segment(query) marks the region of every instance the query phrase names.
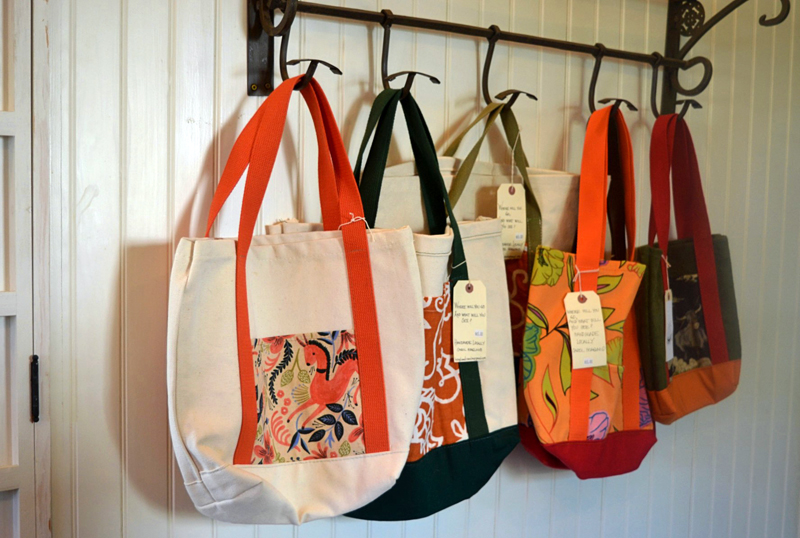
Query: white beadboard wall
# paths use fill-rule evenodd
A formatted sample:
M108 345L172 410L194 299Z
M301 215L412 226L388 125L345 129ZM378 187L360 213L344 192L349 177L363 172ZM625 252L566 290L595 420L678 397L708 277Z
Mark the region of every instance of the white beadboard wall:
M800 297L800 241L795 218L800 200L800 5L794 5L789 21L775 28L759 28L757 18L777 13L779 1L751 0L703 40L696 50L714 61L713 85L699 97L705 107L688 115L700 156L713 228L730 236L744 345L743 377L739 390L728 400L658 430L659 441L637 472L622 477L582 482L569 473L547 470L518 449L477 496L428 519L403 523L369 523L342 518L312 523L299 528L237 526L213 522L197 514L187 496L168 441L165 384L165 349L168 277L174 248L180 236L200 236L212 191L235 137L261 100L246 96L245 0L64 0L50 3L49 48L53 66L51 226L51 348L52 434L53 536L77 538L148 537L507 537L797 537L800 490L800 369L797 365ZM342 0L343 5L454 21L647 52L663 49L667 0ZM492 94L512 86L536 93L538 104L522 98L516 106L526 152L535 166L578 171L587 112L587 89L593 61L591 57L500 44L492 67ZM394 29L389 69L417 69L442 78L440 87L418 81L414 89L439 148L480 109L479 76L486 46L474 39ZM344 69L342 78L319 71L353 158L379 83L380 27L300 16L293 31L290 57L322 57ZM264 222L294 216L314 221L318 214L314 174L316 153L309 119L294 103L276 176L265 204ZM639 113L625 112L636 150L640 239L646 226L649 133L653 121L649 105L650 68L606 60L600 78L597 97L622 96L639 105ZM482 158L510 162L507 149L497 132ZM409 144L398 136L392 162L410 157ZM230 235L238 208L227 209L220 230ZM728 0L705 0L707 12L717 12Z

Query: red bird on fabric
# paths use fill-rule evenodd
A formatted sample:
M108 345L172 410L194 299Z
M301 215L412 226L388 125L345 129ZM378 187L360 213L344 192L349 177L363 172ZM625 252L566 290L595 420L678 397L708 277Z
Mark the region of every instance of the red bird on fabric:
M315 366L316 372L311 381L309 389L310 399L295 409L287 419L288 423L295 415L316 404L316 408L307 416L302 425L304 427L326 409L327 404L338 403L343 397L352 378L358 371L357 358L355 354L341 355L331 362L331 353L325 345L315 340L311 340L305 343L301 342L304 348L304 359L307 366ZM360 388L359 384L353 395L353 401L357 406L357 398Z

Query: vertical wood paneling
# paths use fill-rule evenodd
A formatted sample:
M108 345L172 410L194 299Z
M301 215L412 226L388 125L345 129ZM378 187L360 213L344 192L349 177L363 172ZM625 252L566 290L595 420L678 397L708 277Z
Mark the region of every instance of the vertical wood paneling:
M121 104L124 151L121 202L124 206L123 267L120 276L122 284L122 361L124 472L124 532L128 535L167 535L169 520L165 509L168 498L168 459L163 456L168 450L167 440L166 394L152 389L162 383L166 364L162 348L166 337L164 308L153 308L166 303L168 290L164 283L168 279L170 255L168 213L168 149L169 27L169 5L161 1L131 2L127 0L123 3L122 82L128 93ZM150 144L135 144L131 140L149 140ZM135 405L141 401L150 401L152 406Z
M357 537L579 536L616 537L797 536L800 489L800 369L795 364L800 303L799 245L790 215L800 201L800 128L798 9L782 27L760 29L757 16L775 12L775 1L751 1L704 39L694 52L712 58L715 75L711 87L698 98L705 108L688 116L698 150L713 229L729 234L744 342L742 386L732 398L670 426L657 428L659 441L639 471L622 477L582 482L569 473L547 470L518 448L477 496L428 519L402 523L372 523L341 518L296 528L215 524L195 512L172 458L167 435L163 383L167 277L177 238L202 235L211 194L236 136L262 100L245 96L245 1L116 1L68 0L59 12L61 100L60 137L62 179L53 212L52 286L62 294L53 305L53 383L53 529L56 536ZM331 3L487 26L648 52L663 49L666 4L650 0L326 0ZM499 44L492 65L490 93L516 88L536 93L540 101L519 100L515 109L532 166L579 171L593 57ZM441 78L439 87L420 78L413 87L440 150L484 105L479 84L487 44L479 40L394 28L388 71L416 69ZM323 58L343 68L343 77L318 70L354 161L372 99L380 90L381 27L300 16L290 36L289 58ZM309 116L297 97L291 106L282 148L264 204L262 222L291 217L319 219L315 138ZM650 67L605 60L596 97L626 97L640 110L626 113L636 155L638 234L645 237L649 204ZM216 233L235 236L242 191L240 186L222 212ZM480 158L509 163L509 152L499 129L494 129ZM410 145L401 126L391 148L391 163L409 158ZM706 13L713 13L728 2L706 0ZM464 140L463 156L479 135L476 130ZM685 85L698 81L699 73L682 73Z
M782 364L786 364L785 372L791 372L790 377L788 412L785 416L789 434L786 441L787 452L783 474L787 477L783 492L781 535L794 537L800 534L797 517L791 517L800 510L799 492L800 482L790 478L800 476L800 438L795 427L800 407L800 392L797 388L797 384L800 380L800 370L792 359L798 350L798 329L800 329L800 283L796 274L792 277L795 293L787 296L794 299L794 309L788 309L792 315L781 318L788 330L783 333L782 343L789 352L782 353ZM796 38L800 21L800 17L795 10L791 23L790 69L791 77L788 89L790 100L787 146L790 149L784 173L792 196L787 207L794 205L800 197L798 190L798 182L793 180L800 172L800 157L793 148L800 147L800 130L797 123L800 119L800 94L797 90L798 81L797 77L800 72L800 40ZM785 236L787 254L799 251L793 232ZM797 267L800 257L791 255L787 256L788 268ZM782 414L786 408L776 405L776 410ZM791 210L787 210L787 217L791 218ZM782 495L779 489L777 496Z
M170 74L172 83L170 103L171 139L167 141L171 153L169 169L172 201L171 220L167 223L172 227L170 252L173 252L179 238L186 236L200 236L204 233L207 210L214 182L214 149L215 127L213 123L215 102L214 83L214 52L215 12L213 0L189 3L173 0L171 13L172 43ZM173 537L202 538L212 536L212 523L197 513L185 490L177 465L173 462L171 475L170 526Z
M765 217L762 212L765 203L764 186L751 175L760 160L753 148L754 143L763 149L760 141L754 140L753 125L755 117L754 105L759 86L755 80L759 41L756 37L754 18L758 15L752 2L740 9L736 20L735 59L737 85L734 97L734 131L740 134L732 139L731 197L730 204L732 217L730 235L733 242L732 255L736 261L734 265L734 276L740 300L751 307L744 310L740 318L741 325L754 333L753 337L743 339L743 356L759 360L759 342L757 338L760 279L761 228ZM758 379L762 372L763 364L759 363L759 367L752 374L743 378L735 397L736 411L732 443L733 457L733 472L727 535L731 536L747 528L752 480L753 436L755 432L754 411L756 405Z
M776 308L775 331L772 344L777 351L791 331L788 321L794 313L791 300L796 294L796 282L791 278L794 256L790 249L786 248L791 223L787 216L787 207L797 199L797 191L788 174L788 167L790 160L791 120L791 101L793 84L792 55L794 16L775 36L773 66L775 79L772 86L771 111L773 128L770 165L770 175L780 187L776 199L780 222L779 260L777 285L778 293ZM791 423L787 413L781 411L790 407L791 377L787 373L791 371L790 354L777 352L772 382L771 406L769 424L769 448L765 505L765 521L762 529L751 525L751 535L755 536L759 531L766 536L781 534L783 518L781 502L787 482L792 480L784 472ZM782 65L789 65L788 69L774 68ZM786 115L779 111L790 111Z
M121 153L120 106L125 90L120 87L121 33L121 7L118 1L77 2L74 32L76 36L75 121L75 194L76 266L74 298L76 312L74 349L77 357L74 393L77 446L76 522L79 536L118 536L123 524L122 488L123 476L121 440L120 343L120 269L122 257L121 236ZM80 39L89 34L93 39Z
M771 81L755 85L754 103L764 103L764 108L753 114L758 114L766 124L763 135L758 142L754 139L750 149L753 153L753 164L750 174L752 178L764 178L760 188L764 191L763 211L764 218L760 234L755 236L761 238L758 256L760 263L758 318L758 346L757 357L775 357L777 350L775 344L775 333L778 315L776 308L782 290L773 283L780 269L780 256L766 257L772 250L771 243L781 244L781 222L784 214L778 210L783 194L783 182L779 174L771 175L772 158L780 158L785 148L774 140L775 114L774 106L781 103L775 101L773 94L775 84L781 80L775 78L776 35L756 32L756 46L765 51L760 54L754 70L755 80ZM769 471L770 420L776 361L762 361L758 372L753 413L754 428L751 446L749 513L747 523L747 536L762 536L766 522L766 505L764 500L768 494ZM759 2L757 8L768 9L768 2Z

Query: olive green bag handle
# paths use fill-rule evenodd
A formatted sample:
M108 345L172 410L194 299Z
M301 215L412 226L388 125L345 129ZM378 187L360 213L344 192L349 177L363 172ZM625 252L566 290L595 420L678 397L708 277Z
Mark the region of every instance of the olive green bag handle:
M450 187L450 199L452 206L456 205L470 177L484 141L489 131L499 117L502 123L508 143L512 149L513 160L522 178L525 189L528 253L528 274L532 270L533 259L532 252L542 243L542 221L541 212L533 191L527 171L529 164L519 139L520 131L517 121L510 106L506 103L491 103L485 107L471 123L458 135L444 151L444 156L453 157L467 133L480 122L486 119L486 124L477 141L459 167Z

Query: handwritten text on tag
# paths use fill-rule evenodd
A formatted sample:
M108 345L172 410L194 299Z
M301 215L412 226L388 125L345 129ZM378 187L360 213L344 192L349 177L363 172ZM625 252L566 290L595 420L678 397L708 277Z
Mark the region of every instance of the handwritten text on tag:
M467 281L460 281L455 284L453 304L453 353L455 362L467 362L484 360L487 356L487 315L486 292L484 284L476 279Z
M522 256L526 238L526 215L524 187L520 184L514 184L506 183L499 186L497 193L497 217L501 220L502 229L501 238L505 258L518 258Z
M589 368L607 365L605 329L603 314L599 297L596 292L588 291L578 292L568 293L564 301L569 329L572 354L572 365L573 369Z

